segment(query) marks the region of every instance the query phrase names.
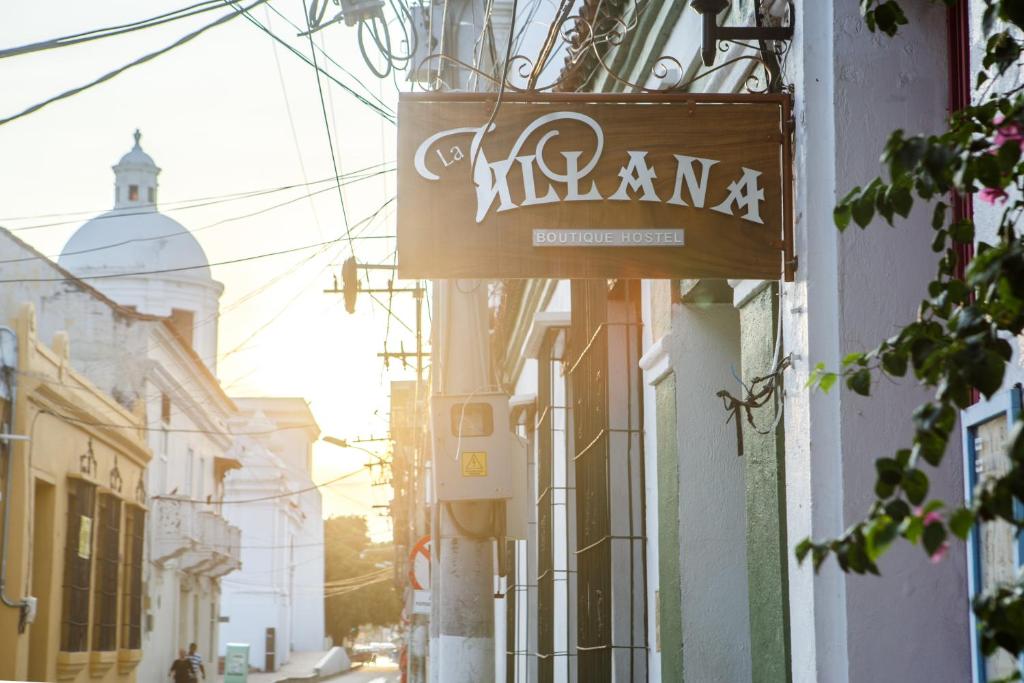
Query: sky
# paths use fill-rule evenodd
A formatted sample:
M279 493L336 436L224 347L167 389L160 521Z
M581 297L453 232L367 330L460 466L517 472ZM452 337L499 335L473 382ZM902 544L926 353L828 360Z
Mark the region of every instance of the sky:
M301 188L191 207L183 201L321 181L334 175L324 116L325 107L340 175L378 165L394 168L396 127L323 77L324 109L313 70L241 16L160 57L91 89L0 126L0 224L54 258L80 223L112 207L114 178L110 167L131 148L134 129L142 130L142 146L161 168L159 208L194 232L212 263L319 243L346 235L346 218L354 236L353 248L359 263L394 262L394 201L389 202L373 221L355 227L395 197L395 172L382 173L343 187L344 205L330 183L313 183L310 196ZM323 293L351 250L347 239L321 252L314 249L212 268L215 279L226 285L221 300L219 377L231 396L301 396L307 398L324 434L349 439L387 436L389 380L412 379L412 373L393 362L387 370L376 354L384 349L413 348L414 304L408 295L395 295L390 320L384 308L362 295L355 315L346 315L340 296ZM0 119L86 82L168 44L228 11L219 10L124 36L4 59L0 64ZM189 4L183 0L104 0L100 2L9 0L0 4L0 49L156 15ZM317 55L322 67L354 88L364 87L394 109L399 81L372 76L359 51L354 30L341 23L317 33L317 43L352 76ZM390 525L383 513L391 491L363 474L323 488L325 514L368 514L372 534L378 541L390 537ZM315 447L314 480L325 481L373 461L368 454L319 442ZM270 10L259 6L253 16L307 55L310 43ZM304 22L302 0L275 0L272 6L297 24ZM374 272L374 286L386 287L387 271ZM360 445L383 453L387 442L366 442Z

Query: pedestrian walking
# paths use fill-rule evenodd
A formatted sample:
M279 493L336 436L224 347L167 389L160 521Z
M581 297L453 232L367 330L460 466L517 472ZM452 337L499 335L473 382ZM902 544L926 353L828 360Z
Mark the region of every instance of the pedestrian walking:
M192 683L196 680L192 663L186 655L185 649L179 649L178 658L173 662L168 674L173 677L174 683Z
M194 643L190 643L187 658L191 664L193 672L193 680L198 681L200 672L205 681L206 675L201 656L197 650L197 644L193 642Z

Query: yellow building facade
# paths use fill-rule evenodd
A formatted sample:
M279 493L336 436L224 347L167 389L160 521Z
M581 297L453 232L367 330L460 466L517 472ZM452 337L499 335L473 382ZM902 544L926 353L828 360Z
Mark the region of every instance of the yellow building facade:
M0 328L0 421L0 516L2 520L0 548L0 680L94 683L134 683L141 652L143 601L142 568L146 513L145 469L150 458L143 415L129 411L70 368L67 334L56 334L50 349L37 338L34 309L26 303L8 329Z

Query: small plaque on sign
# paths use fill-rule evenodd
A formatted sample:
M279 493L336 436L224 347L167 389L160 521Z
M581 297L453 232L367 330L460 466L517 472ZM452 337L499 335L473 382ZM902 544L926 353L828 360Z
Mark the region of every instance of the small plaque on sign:
M462 475L465 477L487 477L487 453L480 451L468 451L461 454L461 463Z
M431 591L427 590L415 590L413 593L413 614L428 615L431 613Z
M673 247L684 247L684 231L680 229L649 229L627 230L581 229L534 229L533 234L533 247L646 247L654 246Z

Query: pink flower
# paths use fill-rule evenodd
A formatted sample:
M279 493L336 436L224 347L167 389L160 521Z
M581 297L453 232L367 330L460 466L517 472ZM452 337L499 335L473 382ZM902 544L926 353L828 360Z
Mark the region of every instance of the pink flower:
M1024 151L1024 129L1018 122L1014 121L1004 124L1005 118L1000 114L993 119L993 122L997 127L994 139L995 146L999 147L1008 142L1016 142Z
M931 511L924 516L922 520L923 526L927 527L931 524L936 523L941 523L943 520L942 516L936 511Z
M950 547L949 542L943 542L939 547L930 557L930 561L934 564L941 562L948 552Z
M1001 188L992 188L984 187L979 192L979 198L985 202L994 205L1007 202L1008 197L1007 192Z

